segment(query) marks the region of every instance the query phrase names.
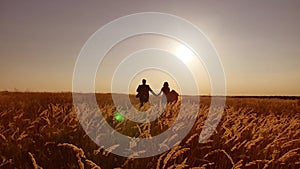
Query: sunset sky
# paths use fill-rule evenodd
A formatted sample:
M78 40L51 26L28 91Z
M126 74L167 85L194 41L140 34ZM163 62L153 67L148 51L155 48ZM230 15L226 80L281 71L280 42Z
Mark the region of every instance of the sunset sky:
M262 1L258 0L246 1L233 0L223 1L202 1L198 0L188 1L176 0L154 1L130 1L126 0L118 1L81 1L77 0L49 1L30 0L26 1L1 0L0 8L0 90L41 91L58 92L72 90L72 79L75 63L81 49L90 36L104 25L122 16L140 12L159 12L173 14L188 20L198 27L210 40L216 48L225 71L228 95L300 95L300 0L268 0ZM111 65L119 63L118 55L129 55L136 50L151 47L170 47L170 50L176 50L177 43L164 37L144 35L146 36L133 37L116 45L108 54L99 69L96 80L96 92L110 92L110 81L112 77L106 72L113 72ZM153 89L159 90L164 80L170 81L170 87L178 90L182 88L189 88L189 82L179 81L165 72L160 72L156 70L148 70L134 75L130 84L123 84L130 88L126 91L120 88L119 92L128 92L132 93L143 77L147 78L149 83ZM208 76L200 65L198 80L201 94L209 94L210 90ZM169 54L160 51L161 58ZM167 60L163 59L159 61L169 63L171 59ZM140 53L140 57L146 56L148 53Z

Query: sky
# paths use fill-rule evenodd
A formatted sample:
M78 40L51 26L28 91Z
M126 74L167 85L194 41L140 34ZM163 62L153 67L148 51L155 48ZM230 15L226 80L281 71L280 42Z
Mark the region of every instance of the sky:
M218 52L225 73L227 94L232 95L300 95L300 0L268 0L262 1L258 0L246 1L233 0L223 1L203 1L199 0L187 1L178 0L152 1L130 1L126 0L118 1L81 1L77 0L47 1L30 0L26 1L2 0L0 6L0 90L38 91L59 92L72 90L72 80L75 63L81 49L90 36L100 28L113 20L126 15L143 12L159 12L172 14L188 20L195 25L207 36ZM154 35L145 35L130 38L117 44L107 55L99 67L95 82L97 92L110 92L112 88L117 89L113 91L134 93L137 85L141 83L141 78L146 78L153 89L159 91L164 81L169 81L171 88L179 91L189 88L190 82L177 79L167 72L155 69L137 72L123 83L121 78L117 79L117 84L111 85L113 80L112 74L115 70L120 74L113 77L123 77L125 71L114 69L110 66L121 63L120 57L124 58L136 50L151 47L155 48L159 47L168 49L176 52L178 45L174 40ZM210 94L210 87L209 76L203 67L199 64L199 72L195 72L200 94ZM164 51L152 51L162 58L161 62L170 63L172 56ZM137 53L134 57L143 57L147 56L147 51ZM134 67L139 64L134 62L130 67ZM195 91L186 91L190 94ZM185 64L188 68L191 64Z

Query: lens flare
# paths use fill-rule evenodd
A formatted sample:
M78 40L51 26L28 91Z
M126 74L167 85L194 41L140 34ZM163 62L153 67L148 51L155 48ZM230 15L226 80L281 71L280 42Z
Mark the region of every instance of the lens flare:
M119 112L115 112L114 116L115 120L119 122L123 122L125 120L124 116L120 113Z

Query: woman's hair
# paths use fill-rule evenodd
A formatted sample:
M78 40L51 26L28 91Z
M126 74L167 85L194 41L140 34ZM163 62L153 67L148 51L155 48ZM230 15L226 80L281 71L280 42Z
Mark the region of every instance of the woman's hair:
M169 85L168 82L164 82L163 86L166 87L170 86Z

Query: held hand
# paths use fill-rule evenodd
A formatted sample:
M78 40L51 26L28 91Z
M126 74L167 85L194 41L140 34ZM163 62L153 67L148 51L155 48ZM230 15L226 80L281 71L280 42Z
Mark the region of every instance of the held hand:
M157 96L161 95L162 91L162 89L157 95Z
M161 91L157 94L152 91L150 92L155 96L161 96L159 95L163 92Z
M159 96L157 94L152 91L149 91L155 96Z

